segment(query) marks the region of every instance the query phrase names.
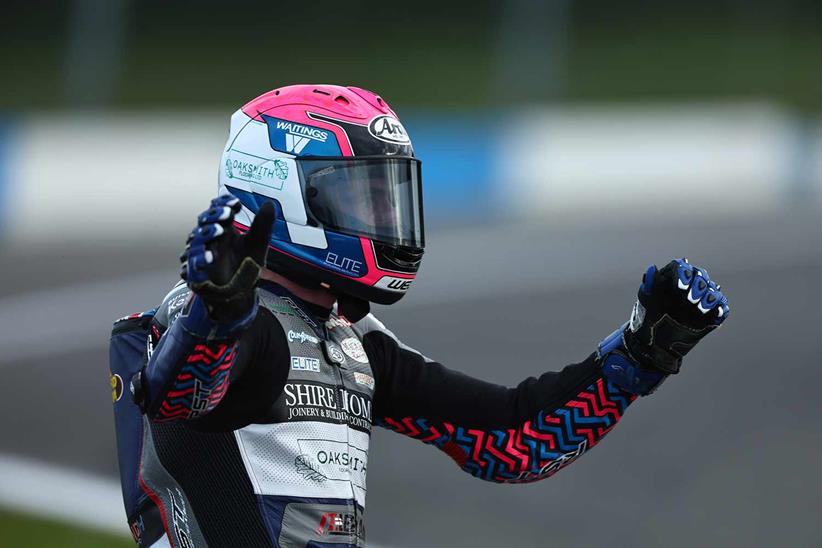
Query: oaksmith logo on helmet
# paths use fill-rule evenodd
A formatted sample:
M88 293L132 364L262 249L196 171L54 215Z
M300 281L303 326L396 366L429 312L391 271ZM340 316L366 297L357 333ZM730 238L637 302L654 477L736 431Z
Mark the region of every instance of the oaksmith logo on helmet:
M230 149L225 161L225 174L230 179L237 179L248 182L261 184L277 190L281 190L289 172L288 164L283 159L266 159L235 149Z
M399 120L389 115L380 115L371 120L368 127L369 132L373 137L386 142L400 144L410 144L410 140L405 129Z

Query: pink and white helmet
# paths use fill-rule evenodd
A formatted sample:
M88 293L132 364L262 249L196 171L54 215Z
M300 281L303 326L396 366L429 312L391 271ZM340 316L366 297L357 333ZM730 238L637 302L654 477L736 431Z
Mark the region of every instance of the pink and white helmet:
M420 264L424 246L421 164L415 157L409 136L393 111L381 97L363 89L330 85L294 85L275 89L247 103L232 115L230 133L221 161L218 192L234 194L244 205L235 222L240 230L247 229L263 202L274 201L276 214L266 266L304 285L326 283L335 293L364 301L391 305L409 290Z

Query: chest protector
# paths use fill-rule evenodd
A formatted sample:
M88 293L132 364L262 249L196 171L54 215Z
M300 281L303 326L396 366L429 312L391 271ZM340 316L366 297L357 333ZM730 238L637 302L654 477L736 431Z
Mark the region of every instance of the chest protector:
M304 313L293 300L267 292L260 292L261 304L273 313L284 330L290 349L290 369L283 391L274 404L264 424L253 424L234 432L256 495L335 500L332 505L310 502L290 502L283 510L280 546L305 546L307 532L315 532L318 541L349 537L352 544L363 535L362 514L365 502L374 377L360 338L347 320L333 314L323 326ZM339 508L338 501L346 501L345 508Z

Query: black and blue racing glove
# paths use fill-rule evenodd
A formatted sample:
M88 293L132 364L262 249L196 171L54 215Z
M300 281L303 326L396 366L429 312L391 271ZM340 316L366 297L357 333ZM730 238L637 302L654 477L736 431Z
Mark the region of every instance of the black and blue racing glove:
M678 373L684 356L705 336L724 322L730 311L727 299L705 270L692 265L685 259L673 260L660 270L652 264L644 274L630 320L599 344L598 353L605 376L626 391L640 395L650 394L668 375Z
M187 246L180 258L182 263L181 276L195 294L201 298L211 319L216 322L227 324L235 322L247 316L256 304L255 287L261 269L264 265L275 214L273 203L269 201L262 205L246 234L240 234L233 226L235 214L241 210L240 200L230 195L224 195L212 200L210 208L198 216L198 224L188 237Z
M241 207L239 200L226 194L213 200L210 207L198 217L197 225L189 235L186 248L180 258L182 263L181 276L193 292L182 311L173 320L148 356L148 362L131 380L131 389L135 403L153 420L162 421L191 419L209 412L220 402L228 386L231 367L238 337L255 319L258 308L255 286L265 259L274 218L273 204L268 202L262 206L246 235L241 235L233 226L234 217ZM192 373L199 379L192 390ZM189 357L200 356L195 365ZM202 351L209 355L209 359L202 360Z

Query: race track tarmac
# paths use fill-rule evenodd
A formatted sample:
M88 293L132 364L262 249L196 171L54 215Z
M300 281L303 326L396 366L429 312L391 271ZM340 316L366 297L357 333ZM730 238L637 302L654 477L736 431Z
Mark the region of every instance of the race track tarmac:
M680 375L667 381L656 394L632 404L623 421L599 446L551 479L531 485L496 485L471 478L436 449L381 429L374 432L369 466L368 533L373 542L395 547L602 546L819 546L822 541L822 484L817 464L822 461L820 340L822 336L822 226L813 214L691 227L638 227L609 230L511 226L450 229L428 234L432 244L420 281L406 301L378 312L383 321L409 345L457 370L506 385L585 358L605 335L628 317L640 276L648 262L682 254L708 266L731 300L730 320L689 355ZM154 248L61 250L57 263L51 250L7 251L0 257L5 274L0 304L1 347L14 358L0 359L3 429L0 450L115 477L117 472L107 372L107 328L117 316L155 305L175 277L175 245Z

